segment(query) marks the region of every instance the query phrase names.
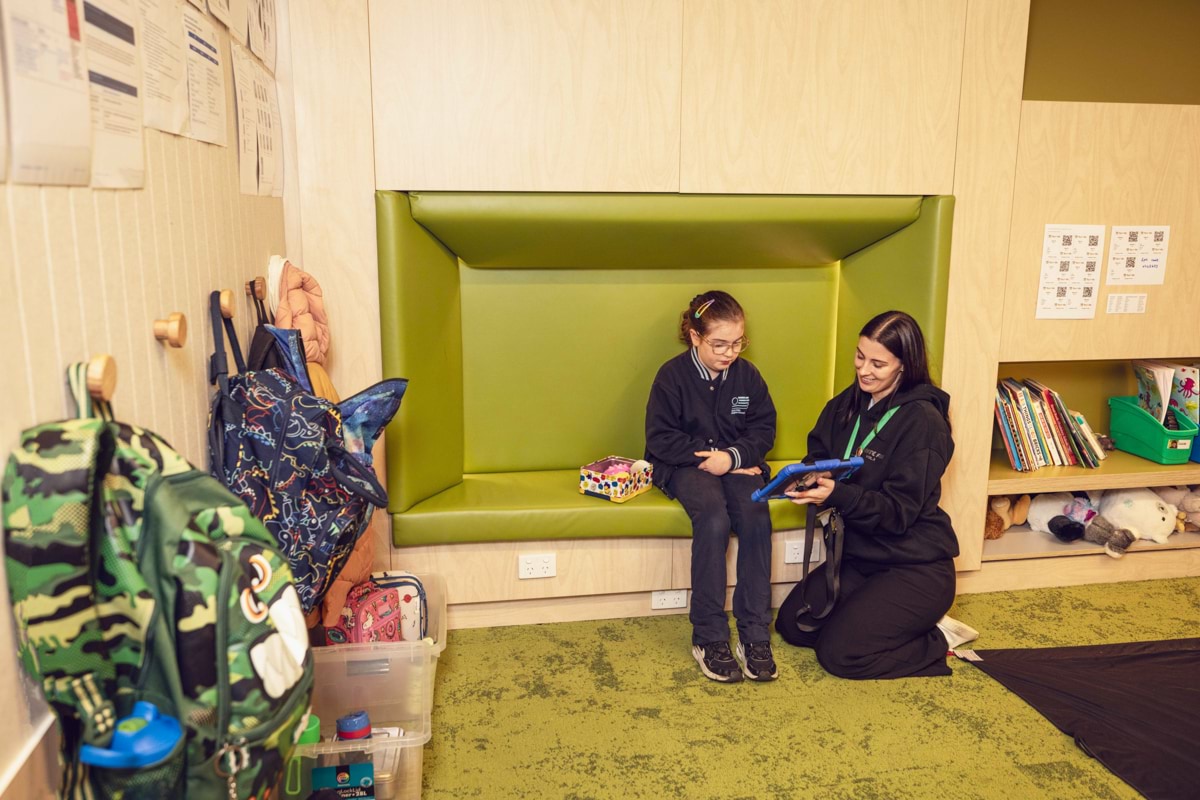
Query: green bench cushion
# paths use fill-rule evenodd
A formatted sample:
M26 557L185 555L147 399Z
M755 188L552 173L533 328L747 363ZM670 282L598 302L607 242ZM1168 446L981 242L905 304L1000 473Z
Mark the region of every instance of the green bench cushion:
M412 507L403 514L393 514L395 544L405 546L468 542L630 537L690 537L690 523L681 505L654 488L621 504L582 494L578 490L579 470L466 474L461 482ZM791 503L776 501L769 503L774 527L778 530L804 527L804 509Z

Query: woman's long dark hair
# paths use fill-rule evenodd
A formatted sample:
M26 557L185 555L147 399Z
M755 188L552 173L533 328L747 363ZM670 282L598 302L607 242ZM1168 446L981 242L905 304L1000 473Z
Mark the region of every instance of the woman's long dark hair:
M877 315L867 322L860 331L859 336L865 337L882 345L900 361L902 371L896 385L886 401L889 408L898 394L919 385L934 383L930 377L925 339L919 325L912 316L902 311L890 310ZM847 414L847 421L866 409L869 402L864 392L856 392ZM854 380L857 385L857 374Z

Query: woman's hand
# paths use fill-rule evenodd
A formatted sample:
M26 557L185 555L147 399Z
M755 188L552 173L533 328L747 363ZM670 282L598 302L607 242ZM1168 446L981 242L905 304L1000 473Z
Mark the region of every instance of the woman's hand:
M816 480L806 488L799 486L794 487L785 492L792 502L798 505L815 504L820 505L824 504L832 492L835 482L827 471L818 475Z
M732 465L732 457L727 451L721 450L711 450L707 451L698 451L693 454L704 459L698 466L700 470L708 472L716 476L721 476L729 472Z

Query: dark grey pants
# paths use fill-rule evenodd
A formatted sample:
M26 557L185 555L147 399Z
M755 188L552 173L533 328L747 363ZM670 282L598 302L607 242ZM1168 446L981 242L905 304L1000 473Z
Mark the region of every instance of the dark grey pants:
M727 583L726 557L731 531L738 535L737 575L732 605L740 640L744 642L768 641L771 612L770 603L771 523L766 502L755 502L750 499L752 492L765 484L761 476L729 474L719 477L692 467L676 469L669 482L669 490L681 503L692 521L691 602L689 618L693 626L693 645L729 640L728 620L724 610Z
M774 627L789 644L815 649L819 664L836 677L869 679L951 675L946 662L947 642L936 625L954 601L956 582L954 563L949 559L924 564L888 565L846 559L842 563L839 598L817 632L802 631L797 625L796 613L806 598L813 608L822 609L826 604L825 563L818 566L810 575L803 599L798 585L781 604Z

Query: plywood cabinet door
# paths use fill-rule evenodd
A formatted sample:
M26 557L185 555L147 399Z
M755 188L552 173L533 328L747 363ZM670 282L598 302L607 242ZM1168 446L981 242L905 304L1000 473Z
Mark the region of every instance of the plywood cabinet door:
M686 0L684 11L680 190L701 193L892 194L948 194L952 192L966 9L966 0L914 0L902 3L867 0L765 0L749 3L720 0Z
M682 0L523 0L519 2L484 0L371 0L370 13L376 180L378 188L405 190L458 190L678 192Z

